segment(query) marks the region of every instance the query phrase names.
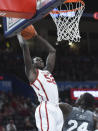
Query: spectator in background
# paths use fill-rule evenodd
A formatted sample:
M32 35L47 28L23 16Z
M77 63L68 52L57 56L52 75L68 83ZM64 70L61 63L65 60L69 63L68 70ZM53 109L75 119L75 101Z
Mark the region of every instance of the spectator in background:
M3 107L3 113L4 111L3 115L6 117L7 116L12 116L16 113L15 112L13 108L9 102L7 103L5 103Z
M31 122L28 116L25 120L24 131L36 131L36 129L32 123Z
M5 129L1 123L0 121L0 131L5 131Z
M17 131L16 126L14 122L15 121L11 119L7 125L6 126L6 131Z

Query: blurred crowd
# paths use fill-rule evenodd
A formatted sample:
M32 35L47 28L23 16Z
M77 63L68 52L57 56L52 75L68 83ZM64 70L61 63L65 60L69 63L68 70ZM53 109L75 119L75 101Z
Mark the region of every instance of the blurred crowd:
M57 61L59 62L56 62L61 64L57 64L56 67L55 71L56 73L56 77L59 81L59 78L64 81L97 81L98 79L98 58L94 57L86 56L80 56L82 57L78 56L74 57L75 56L67 56L69 57L62 58L60 59L59 57Z
M59 81L86 81L88 80L93 81L97 81L98 79L98 58L94 56L61 56L58 54L56 61L56 63L54 73L54 77ZM22 54L12 51L6 50L4 51L0 51L0 73L4 73L16 75L18 77L25 79L24 66L24 64ZM6 65L7 63L7 67Z
M26 98L23 96L16 96L11 92L7 93L0 91L0 131L37 131L36 125L35 122L35 116L34 118L35 110L37 105L35 103L34 104L30 98ZM73 107L75 103L75 100L73 100L70 98L70 94L68 97L69 92L63 91L64 92L60 92L60 101L66 102L72 105ZM98 102L95 103L95 108L94 113L95 111L98 115Z
M98 59L97 55L88 54L87 52L83 54L83 51L81 54L81 50L78 49L78 51L74 50L76 51L71 50L69 46L66 49L65 47L65 43L64 46L57 46L55 47L57 51L56 62L54 72L54 76L56 79L56 81L88 81L86 80L94 81L98 80ZM0 73L4 73L16 75L18 77L23 78L21 79L26 79L24 71L24 64L22 52L20 46L19 46L17 38L16 37L14 38L6 40L4 43L1 43L0 48ZM39 56L43 58L45 60L47 55L48 54L44 51L35 46L36 47L30 47L31 51L31 55L34 56Z
M22 96L17 96L13 95L10 91L10 93L0 92L0 131L36 131L35 118L34 114L36 106L31 100L30 98L26 98Z

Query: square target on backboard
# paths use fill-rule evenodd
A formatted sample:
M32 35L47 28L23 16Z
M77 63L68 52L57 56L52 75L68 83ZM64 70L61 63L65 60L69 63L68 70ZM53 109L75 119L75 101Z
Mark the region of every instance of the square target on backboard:
M37 0L37 4L36 9L37 7L36 11L37 10L35 15L30 19L26 19L14 18L4 17L3 19L4 33L5 37L10 37L14 36L19 32L26 27L31 24L33 24L44 17L49 12L56 7L57 7L65 1L66 0Z

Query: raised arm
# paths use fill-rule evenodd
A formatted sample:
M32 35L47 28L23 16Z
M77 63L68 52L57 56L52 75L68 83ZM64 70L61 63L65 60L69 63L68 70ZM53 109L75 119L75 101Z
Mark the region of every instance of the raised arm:
M18 41L19 39L19 43L21 47L23 53L25 68L25 72L29 80L29 81L33 81L34 78L35 80L36 74L36 70L32 64L32 59L31 58L29 49L28 44L27 44L25 39L24 38L28 39L25 37L24 36L25 33L30 33L26 30L22 30L25 32L21 32L23 33L17 35Z
M47 58L46 61L46 65L44 69L45 70L49 70L51 73L53 70L55 65L56 51L54 47L46 40L40 36L39 35L35 36L37 37L37 39L41 41L44 46L45 46L49 53Z

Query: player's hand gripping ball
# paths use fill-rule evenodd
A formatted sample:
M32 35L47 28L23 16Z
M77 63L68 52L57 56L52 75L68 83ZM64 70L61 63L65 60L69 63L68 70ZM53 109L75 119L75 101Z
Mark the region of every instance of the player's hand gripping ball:
M26 40L28 40L36 36L37 34L37 33L33 25L31 25L27 27L23 30L21 32L22 37Z

